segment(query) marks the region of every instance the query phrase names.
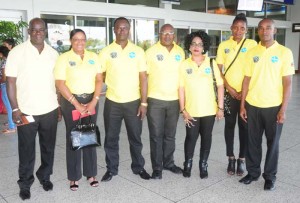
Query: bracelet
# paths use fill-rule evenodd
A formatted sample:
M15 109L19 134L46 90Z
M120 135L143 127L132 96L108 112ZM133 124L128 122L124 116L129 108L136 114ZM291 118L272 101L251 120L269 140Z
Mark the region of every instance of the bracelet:
M101 99L98 97L100 96L98 96L93 97L97 100Z
M16 108L11 111L13 112L19 111L19 108Z
M142 103L139 105L146 107L148 106L148 103Z
M75 97L73 96L70 101L71 104L73 104L73 102L75 99Z
M180 113L181 114L187 110L185 108L181 110Z
M224 111L224 108L222 108L218 107L219 110Z
M74 97L74 95L71 95L68 100L70 102Z

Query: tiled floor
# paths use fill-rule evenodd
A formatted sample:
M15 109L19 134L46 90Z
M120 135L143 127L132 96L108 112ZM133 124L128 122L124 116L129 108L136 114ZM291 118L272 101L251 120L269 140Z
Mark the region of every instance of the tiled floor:
M119 175L113 177L112 181L105 183L100 182L99 188L92 188L85 179L80 180L80 186L78 192L72 192L69 188L69 183L66 177L65 146L65 131L63 122L59 123L57 137L57 141L55 157L54 172L51 178L54 184L54 190L46 193L36 180L31 189L31 198L28 202L149 202L161 203L178 202L198 202L275 202L300 202L300 176L299 172L300 164L300 127L299 123L300 105L300 75L296 75L293 80L293 94L289 106L287 114L287 120L282 135L280 143L280 155L279 166L276 185L276 190L272 192L267 192L263 190L264 180L261 178L257 181L249 185L245 185L238 182L240 177L227 175L226 171L227 161L225 154L225 145L223 135L224 120L215 123L212 148L209 160L209 178L203 181L199 177L198 161L199 151L199 140L196 149L196 153L195 162L191 178L185 178L180 175L175 175L168 171L163 171L163 180L143 180L138 176L132 173L130 167L131 161L125 127L122 128L120 139L120 160ZM22 202L18 195L19 189L17 184L18 176L17 170L18 166L17 134L6 135L0 134L0 203L5 202ZM183 147L185 132L183 121L180 119L178 124L177 133L175 157L176 164L181 166L184 160ZM147 122L145 119L142 137L144 146L143 152L146 162L145 169L151 174L150 154ZM105 165L103 146L98 149L98 179L101 179L106 170ZM102 98L100 108L100 115L97 124L101 127L102 141L104 137L103 121L102 116L103 100ZM39 145L37 144L36 169L40 162ZM5 119L5 115L0 115L0 123L4 123ZM263 153L266 152L265 142L264 144ZM1 129L5 128L1 124Z

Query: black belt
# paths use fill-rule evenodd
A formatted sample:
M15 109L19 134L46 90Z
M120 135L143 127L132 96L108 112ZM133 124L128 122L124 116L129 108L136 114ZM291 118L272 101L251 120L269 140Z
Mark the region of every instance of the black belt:
M86 94L88 93L84 93L82 94L72 94L76 97L83 98L87 98L93 96L94 93Z

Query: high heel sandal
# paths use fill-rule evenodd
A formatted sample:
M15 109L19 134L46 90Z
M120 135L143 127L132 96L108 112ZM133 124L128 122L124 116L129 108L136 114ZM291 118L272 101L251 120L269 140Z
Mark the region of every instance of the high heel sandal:
M236 160L234 157L233 159L229 158L228 161L227 173L230 175L234 175L235 173L235 166Z
M99 182L97 181L95 177L87 177L88 182L89 180L90 186L94 187L98 187L99 186Z
M70 190L75 191L77 191L79 187L79 185L75 183L78 181L70 181Z

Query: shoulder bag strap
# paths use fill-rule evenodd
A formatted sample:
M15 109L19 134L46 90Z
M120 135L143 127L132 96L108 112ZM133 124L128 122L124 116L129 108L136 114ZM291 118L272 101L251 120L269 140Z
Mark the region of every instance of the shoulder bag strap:
M217 87L216 80L213 67L213 58L210 58L210 64L212 72L213 82L214 89L216 101L218 104L218 96Z
M232 65L235 61L238 56L243 45L246 40L246 38L245 38L242 43L235 57L231 63L226 70L224 74L224 77Z

